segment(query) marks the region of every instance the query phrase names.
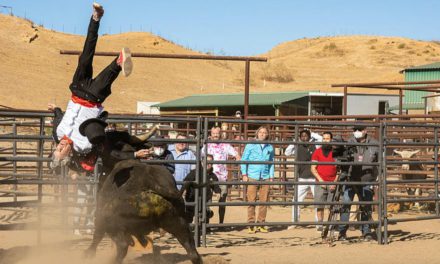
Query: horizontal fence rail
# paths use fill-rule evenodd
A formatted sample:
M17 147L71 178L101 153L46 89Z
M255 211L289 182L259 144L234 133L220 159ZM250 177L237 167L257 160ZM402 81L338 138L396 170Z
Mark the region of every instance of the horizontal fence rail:
M155 125L159 126L159 133L166 137L148 139L151 144L165 143L170 147L183 142L194 152L196 160L160 160L142 159L142 163L159 165L168 164L189 164L196 169L196 183L207 186L194 190L198 199L194 202L187 202L187 206L194 206L195 213L193 227L197 244L206 246L209 238L207 228L235 227L233 228L257 226L262 224L241 222L209 223L207 212L210 207L292 206L299 210L299 206L372 206L375 210L374 217L367 221L301 221L297 217L287 222L264 222L266 226L316 225L333 226L342 224L359 225L374 225L379 243L388 243L388 224L402 222L435 219L440 219L438 173L438 117L431 115L361 117L370 120L356 121L354 116L272 117L256 117L251 120L213 117L183 117L131 115L109 115L108 123L115 125L117 130L124 130L132 134L146 133ZM43 111L26 111L3 108L0 112L0 144L0 197L0 210L16 210L34 216L21 223L0 223L0 230L31 228L38 229L40 238L42 229L54 228L67 229L71 228L88 229L87 221L93 218L100 172L98 168L85 178L72 179L67 168L56 171L47 168L54 146L51 134L53 113ZM294 145L296 150L299 144L309 146L320 146L331 145L337 148L377 148L380 154L374 162L337 159L333 162L297 161L295 155L285 155L286 146ZM302 182L298 170L298 165L322 165L343 167L358 166L367 166L377 170L377 180L371 181ZM303 185L320 186L355 187L359 189L368 185L377 196L371 201L298 201L298 187ZM275 150L275 156L273 161L209 160L205 156L207 144L231 144L240 154L247 144L271 144ZM432 215L411 217L389 216L387 209L388 204L414 203L432 205ZM240 166L265 165L274 167L275 175L273 181L242 181ZM306 128L316 132L331 131L340 138L330 143L299 141L299 132ZM270 200L266 202L250 202L246 200L247 187L252 186L262 187L267 184L271 190ZM369 135L377 139L377 143L348 142L353 126L366 126ZM228 180L208 182L206 167L221 164L228 167ZM227 187L228 199L224 201L207 201L207 189L215 186ZM257 142L253 137L258 126L267 126L270 130L270 138ZM224 123L228 125L219 140L210 139L210 128ZM60 223L52 227L44 226L44 218L50 209L50 215L60 215ZM419 151L411 157L400 157L395 151ZM185 139L166 138L181 132L189 136ZM82 219L82 224L74 219ZM185 183L179 180L178 185Z

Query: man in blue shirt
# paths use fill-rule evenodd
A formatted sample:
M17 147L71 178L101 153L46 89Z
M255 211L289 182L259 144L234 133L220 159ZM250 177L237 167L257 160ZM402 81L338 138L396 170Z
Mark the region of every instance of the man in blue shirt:
M194 154L191 150L188 149L188 143L175 143L174 148L175 149L170 150L173 155L175 161L176 160L196 160L196 158ZM195 164L180 164L176 163L175 166L175 170L174 175L173 175L176 181L183 181L184 179L189 173L192 169L195 169ZM176 138L177 139L187 139L187 136L186 136L182 134L178 134ZM179 189L183 186L181 185L177 185L178 189Z

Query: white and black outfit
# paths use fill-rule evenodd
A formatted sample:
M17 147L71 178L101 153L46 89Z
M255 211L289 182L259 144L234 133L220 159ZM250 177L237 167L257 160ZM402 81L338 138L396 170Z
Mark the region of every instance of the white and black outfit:
M286 156L295 155L296 153L295 161L311 161L311 157L313 153L316 149L320 147L319 145L305 145L299 143L297 151L294 144L290 145L286 148L285 153ZM299 164L298 167L298 181L302 183L315 182L315 176L311 172L311 165ZM313 185L303 184L305 185L297 185L298 191L298 202L303 202L310 188L311 191L314 198L315 196L315 186ZM322 136L316 133L311 133L309 142L322 142ZM297 214L297 219L300 220L300 211L298 206L292 205L292 222L294 222L295 214ZM292 202L296 199L293 197Z
M54 140L58 143L63 138L72 141L74 151L83 154L90 152L92 148L92 144L86 138L79 133L79 127L85 120L99 117L103 112L102 104L111 93L111 86L121 71L121 67L117 64L116 59L97 76L93 79L93 69L92 65L98 36L99 22L91 18L86 39L83 50L79 58L78 65L70 85L72 96L67 106L65 114L63 116L60 108L55 109L54 131L53 129Z
M298 178L298 182L302 183L315 182L315 176L311 173L311 164L298 164ZM299 144L296 153L296 161L311 161L311 157L316 148L314 145L307 145ZM303 184L305 185L297 185L298 191L298 202L303 202L310 188L311 191L314 198L315 196L315 190L314 185ZM292 205L292 220L293 222L296 213L299 221L300 216L300 211L297 205ZM294 203L294 196L292 200Z

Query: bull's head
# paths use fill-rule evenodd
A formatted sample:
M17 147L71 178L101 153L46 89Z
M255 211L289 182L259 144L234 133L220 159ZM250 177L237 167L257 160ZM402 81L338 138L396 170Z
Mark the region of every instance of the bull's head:
M401 151L395 150L393 151L401 157L403 161L408 161L409 158L411 158L421 150L410 151L412 150L403 150ZM402 170L409 170L409 164L402 164Z

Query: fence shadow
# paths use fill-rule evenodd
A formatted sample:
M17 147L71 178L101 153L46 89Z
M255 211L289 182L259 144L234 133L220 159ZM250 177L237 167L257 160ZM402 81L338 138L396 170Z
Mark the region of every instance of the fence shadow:
M399 241L409 241L428 240L440 240L440 233L426 232L412 233L407 231L399 230L391 230L393 231L388 231L389 237L389 242L391 243Z

